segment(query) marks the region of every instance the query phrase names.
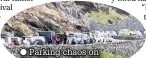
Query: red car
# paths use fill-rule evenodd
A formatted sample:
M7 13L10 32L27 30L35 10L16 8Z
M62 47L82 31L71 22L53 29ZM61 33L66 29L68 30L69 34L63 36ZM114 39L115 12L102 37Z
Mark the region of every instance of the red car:
M146 29L143 33L143 36L146 36Z

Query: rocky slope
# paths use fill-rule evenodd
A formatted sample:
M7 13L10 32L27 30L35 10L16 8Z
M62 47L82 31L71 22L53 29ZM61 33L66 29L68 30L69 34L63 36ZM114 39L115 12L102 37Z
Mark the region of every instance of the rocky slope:
M64 32L68 31L75 32L82 32L96 30L104 30L102 31L108 30L112 30L117 31L120 29L125 28L129 28L133 30L138 30L143 31L144 29L140 22L135 18L134 19L131 15L129 18L129 14L126 12L117 8L110 6L109 6L102 4L89 2L81 1L73 1L69 2L67 1L65 2L56 2L48 3L41 5L36 6L25 10L19 13L11 18L10 19L5 25L2 32L2 36L19 36L38 35L38 32L41 31L47 31ZM97 12L97 14L95 13L93 12ZM133 23L134 22L136 23ZM136 25L138 26L135 26Z

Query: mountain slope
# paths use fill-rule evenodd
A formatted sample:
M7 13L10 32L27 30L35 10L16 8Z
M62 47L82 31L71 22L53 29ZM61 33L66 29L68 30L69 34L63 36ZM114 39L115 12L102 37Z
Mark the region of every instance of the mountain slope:
M102 4L89 2L81 1L67 1L63 2L56 2L48 3L41 5L36 6L25 10L19 13L11 18L10 19L5 25L3 29L2 35L13 36L21 36L38 35L39 30L40 31L47 31L64 32L84 32L94 30L101 30L105 31L108 29L109 30L113 30L117 31L120 29L125 28L129 28L133 30L140 30L141 31L145 29L143 27L138 20L136 18L132 18L137 20L134 20L134 22L140 23L138 25L138 27L140 29L136 29L138 28L134 26L133 27L134 23L128 26L124 23L126 25L120 26L123 23L122 22L123 21L127 21L126 23L128 24L128 21L131 21L133 22L133 20L128 20L129 18L129 14L126 12L117 8L110 6L109 6ZM116 29L113 29L112 25L113 26L114 26L117 25ZM9 33L13 35L8 35L5 33ZM121 22L122 23L120 23L117 22ZM101 26L104 25L104 27ZM107 25L107 28L106 27Z

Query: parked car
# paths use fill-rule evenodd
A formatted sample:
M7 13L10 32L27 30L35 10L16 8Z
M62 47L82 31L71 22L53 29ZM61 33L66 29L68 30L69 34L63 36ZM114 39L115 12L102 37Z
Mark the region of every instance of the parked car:
M100 37L109 36L117 36L117 33L114 31L95 31L95 33L94 33L96 37Z
M123 42L127 40L121 40L115 39L111 37L98 37L100 38L96 39L96 43L112 43L110 42L116 43Z
M68 36L68 38L67 43L70 44L80 44L81 43L82 33L70 33Z
M103 31L95 31L94 35L95 34L97 35L95 36L99 36L103 35Z
M34 45L41 45L45 44L45 40L46 41L44 37L42 36L35 36L31 37L23 37L23 40L24 44L28 44L29 46L29 44Z
M28 46L31 45L31 42L26 40L21 41L23 42L23 44Z
M51 44L55 42L55 38L54 40L53 37L55 34L55 32L53 31L41 31L40 33L39 31L39 36L43 36L46 40L46 43Z
M81 36L81 42L82 44L86 44L89 43L89 37L87 33L83 33Z
M64 35L66 34L60 33L55 34L57 35L57 36L60 40L59 39L59 44L63 43L64 41L65 36Z
M142 33L139 31L131 31L131 35L136 36L142 36Z
M146 30L144 31L142 32L144 33L142 33L145 38L146 36Z
M20 45L22 42L22 38L18 37L7 37L7 41L9 45L9 46Z
M72 44L73 41L74 43L76 42L72 39L74 39L74 35L75 34L71 33L69 35L68 33L67 40L67 44Z
M106 31L107 35L110 36L117 36L117 33L114 31Z

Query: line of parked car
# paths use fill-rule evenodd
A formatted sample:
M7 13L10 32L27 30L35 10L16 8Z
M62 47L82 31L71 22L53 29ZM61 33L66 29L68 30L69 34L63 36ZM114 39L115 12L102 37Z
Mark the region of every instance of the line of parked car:
M77 33L78 32L74 33L56 33L53 31L43 31L39 32L39 36L31 36L15 37L9 37L5 38L8 39L4 41L6 41L8 46L21 45L38 45L53 44L85 44L100 43L115 42L122 42L127 40L121 40L115 39L111 36L119 36L117 35L124 36L142 36L146 35L145 30L143 33L139 31L131 31L128 29L121 29L118 33L114 31L93 31L89 32Z

